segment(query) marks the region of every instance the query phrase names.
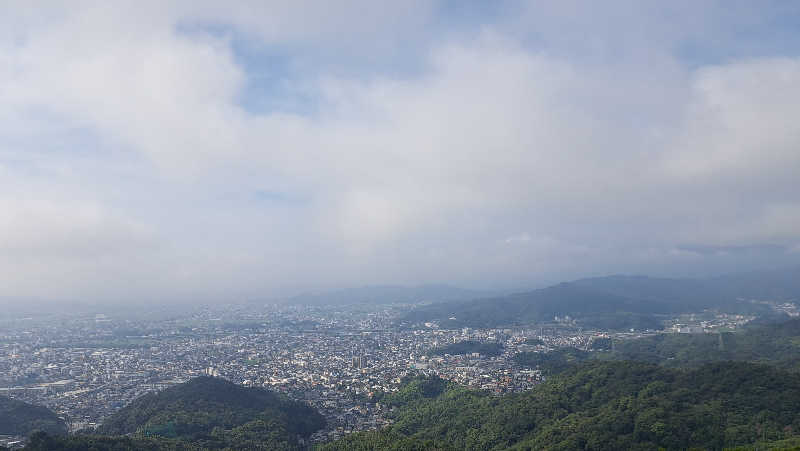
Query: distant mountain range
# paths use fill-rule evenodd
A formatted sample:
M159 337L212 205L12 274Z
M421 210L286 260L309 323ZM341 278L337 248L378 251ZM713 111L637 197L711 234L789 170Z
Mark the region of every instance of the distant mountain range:
M317 305L373 304L436 302L465 300L492 295L492 293L465 289L446 285L430 285L410 286L388 285L377 285L343 289L329 292L303 294L289 298L286 302L292 304Z
M416 308L403 319L407 323L439 321L446 327L489 327L522 325L552 321L557 317L569 316L582 326L610 329L653 329L660 328L660 319L656 316L713 309L726 312L754 314L760 316L768 316L777 314L768 306L754 301L763 300L785 301L800 298L800 266L786 269L738 274L702 279L658 278L642 276L614 276L582 279L532 291L503 296L466 301L440 303Z
M781 269L729 274L710 278L697 279L685 278L657 278L642 276L615 276L581 279L570 283L584 288L632 298L658 300L691 306L710 298L724 302L732 301L737 299L778 300L790 300L800 298L800 266Z

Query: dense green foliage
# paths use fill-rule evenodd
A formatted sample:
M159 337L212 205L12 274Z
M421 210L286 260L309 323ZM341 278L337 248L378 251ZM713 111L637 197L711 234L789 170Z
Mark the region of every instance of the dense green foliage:
M761 440L752 445L735 447L726 449L726 451L762 451L766 450L773 451L800 451L800 437L793 438L780 440Z
M207 435L197 437L193 440L182 438L169 438L155 435L147 436L136 434L129 436L88 435L62 436L52 436L45 434L34 434L24 451L91 451L96 450L175 451L238 450L281 450L290 451L304 449L297 441L287 435L285 425L274 423L270 424L256 421L228 431L215 428Z
M524 352L514 355L513 359L521 365L542 370L543 373L547 375L557 374L569 368L575 364L588 359L591 353L573 348L561 348L548 352Z
M788 369L800 369L800 320L794 319L783 323L764 326L755 326L741 332L716 334L664 334L633 340L616 341L614 352L597 355L605 358L644 361L675 367L696 366L709 362L733 360L766 363Z
M740 299L790 299L800 297L800 267L786 270L730 276L710 279L668 279L626 276L617 276L579 280L529 292L495 298L433 304L414 310L404 319L408 324L426 321L440 321L443 327L492 327L538 323L553 321L554 317L567 315L576 319L579 326L601 329L660 329L664 315L713 309L725 312L746 313L761 316L775 316L774 310L764 304L744 301Z
M175 440L159 438L95 436L91 435L86 435L66 437L49 435L45 433L36 433L30 437L29 443L25 446L24 451L152 451L192 451L200 449L186 443Z
M782 323L749 327L743 331L709 334L662 334L630 340L614 340L613 350L609 339L594 340L591 347L599 352L586 352L572 348L563 348L548 352L523 352L515 355L514 360L523 366L542 369L545 373L554 374L564 370L572 364L588 359L609 360L623 360L647 362L670 367L695 367L706 363L725 361L744 361L768 364L790 370L800 370L800 319L794 319Z
M168 389L140 397L105 421L96 431L101 434L116 435L135 433L194 439L215 428L232 429L253 421L263 421L270 422L276 419L285 424L286 431L293 435L307 436L323 426L322 417L307 405L289 400L275 393L259 388L246 388L218 378L201 377Z
M497 356L502 354L504 349L502 343L492 342L466 341L460 341L462 342L453 343L443 347L436 348L429 353L432 355L443 355L447 354L454 355L461 355L474 353L478 353L485 356Z
M201 377L162 391L140 397L105 421L96 431L97 435L62 438L40 436L30 442L29 449L144 449L182 450L187 449L300 449L299 438L305 438L324 426L324 418L311 407L260 388L245 388L221 379Z
M324 450L419 449L565 449L686 449L692 447L715 449L752 444L759 440L781 440L794 437L800 429L800 376L767 366L738 362L715 363L688 370L670 369L649 364L628 362L593 362L572 368L527 392L497 397L478 391L451 387L435 398L418 398L396 410L393 425L381 431L354 434L325 446Z
M25 436L37 431L43 431L53 434L67 434L67 429L65 422L53 412L45 407L34 405L6 397L0 395L0 435L10 435Z
M421 402L438 397L448 389L455 386L438 377L432 376L419 376L404 380L402 385L398 391L379 395L376 400L390 407L400 407L407 406L413 403Z

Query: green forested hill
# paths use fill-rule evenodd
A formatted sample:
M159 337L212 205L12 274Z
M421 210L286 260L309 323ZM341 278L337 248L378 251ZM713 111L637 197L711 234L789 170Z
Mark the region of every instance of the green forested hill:
M444 327L459 327L466 326L478 328L530 324L553 320L554 316L569 315L580 319L583 325L601 328L661 328L661 323L651 314L677 311L660 301L644 300L596 291L575 285L566 283L543 289L496 298L459 302L438 303L416 309L406 316L405 321L412 323L426 321L439 320Z
M628 362L593 362L568 370L538 387L525 393L496 397L478 391L451 387L434 398L416 398L396 411L394 425L381 431L354 434L322 448L328 450L426 449L541 449L564 450L584 449L607 450L634 449L686 449L692 447L711 449L748 445L760 440L783 440L794 436L800 429L800 376L767 366L738 362L715 363L688 370L670 369L649 364Z
M52 434L62 435L67 433L67 428L65 422L58 417L55 413L45 407L30 404L17 400L2 396L0 396L0 435L14 435L25 436L35 431L40 430Z
M119 435L135 433L173 437L191 438L217 427L228 429L240 426L259 417L292 418L287 430L291 434L309 435L322 426L321 418L308 406L290 400L273 392L258 388L246 388L221 379L209 377L200 377L162 391L142 396L109 418L97 430L98 434Z
M190 443L161 437L139 437L82 435L66 437L49 435L45 433L37 432L32 435L23 451L199 451L203 449L195 446Z
M582 279L513 295L461 302L438 303L418 308L404 318L407 324L439 320L444 327L492 327L529 324L550 321L556 316L568 315L577 319L580 326L602 329L661 329L660 316L686 312L696 312L708 309L770 317L777 315L770 307L750 300L786 300L800 298L800 266L776 271L732 275L703 279L677 279L636 276L616 276Z
M539 369L547 376L559 373L571 367L580 362L590 359L594 355L589 352L569 347L564 347L548 352L523 352L515 354L512 359L523 366Z
M515 355L514 360L524 366L541 369L547 374L557 373L578 362L591 359L604 360L625 360L647 362L670 367L695 367L706 363L725 361L744 361L768 364L792 371L800 371L800 319L794 319L782 323L752 326L740 332L715 334L662 334L636 339L614 341L614 351L596 352L587 352L571 348L562 348L547 353L535 352L523 352Z
M260 438L268 438L273 441L289 444L295 443L296 436L305 437L324 426L324 419L310 407L261 388L246 388L217 378L201 377L160 392L149 394L139 398L106 420L97 431L100 435L120 435L133 433L183 439L214 447L232 441L237 442Z
M656 363L671 367L697 366L707 362L733 360L766 363L787 369L800 370L800 319L794 319L783 323L754 326L741 332L716 334L665 334L633 340L615 342L615 351L601 356L608 358L642 361Z
M32 450L57 449L165 449L301 449L298 438L305 438L324 426L324 418L313 408L264 389L243 387L221 379L201 377L168 389L140 397L105 421L92 436L78 436L62 439L44 436L36 436L27 449Z

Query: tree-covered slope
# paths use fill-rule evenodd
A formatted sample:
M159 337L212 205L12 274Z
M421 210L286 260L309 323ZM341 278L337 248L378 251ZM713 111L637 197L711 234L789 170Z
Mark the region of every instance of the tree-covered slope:
M524 352L518 353L513 356L514 361L523 366L540 370L546 375L558 374L583 361L590 359L593 355L589 352L569 347L564 347L548 352Z
M523 352L515 354L513 358L516 362L523 366L542 370L546 375L556 374L586 360L622 360L647 362L669 367L696 367L707 363L727 361L742 361L767 364L792 371L800 371L800 319L794 319L782 323L750 326L742 331L718 334L660 334L636 339L614 340L614 345L604 342L600 351L590 352L568 347L556 349L549 352Z
M741 332L716 334L664 334L632 340L616 341L614 352L597 355L606 358L643 361L676 367L696 366L709 362L735 360L765 363L788 369L800 370L800 319L795 319L776 324L752 326Z
M616 276L582 279L528 292L505 296L459 302L439 303L417 308L404 319L408 324L426 321L440 321L446 326L492 327L518 325L552 321L555 316L569 316L577 319L580 326L607 329L657 329L661 327L659 315L701 311L707 309L767 316L777 315L770 307L752 300L784 300L800 298L800 268L791 268L783 270L742 274L703 279L677 279L636 276Z
M65 422L53 412L45 407L34 405L24 402L6 397L0 395L0 435L12 435L25 436L37 431L44 431L51 434L67 434L67 429Z
M584 449L607 450L632 449L686 449L692 447L715 449L752 444L759 440L781 440L793 437L800 429L800 376L771 367L741 362L714 363L690 370L671 369L643 363L621 362L592 362L569 370L528 392L500 397L477 391L451 387L435 398L418 398L395 411L395 424L381 431L354 434L326 446L326 450L421 449L541 449L564 450Z
M567 315L581 319L588 326L597 323L597 327L628 328L660 328L660 322L650 317L651 312L653 314L671 310L657 301L635 299L622 296L594 291L570 284L561 284L548 288L496 298L482 299L465 302L453 302L434 304L416 309L406 316L405 321L412 323L416 322L437 320L447 327L490 327L528 324L551 321L557 316Z
M23 451L198 451L203 449L186 442L158 437L101 436L90 435L66 436L55 436L37 432L31 436Z
M188 443L199 448L293 449L298 447L298 437L305 438L324 426L324 418L311 407L260 388L246 388L218 378L200 377L168 389L140 397L105 421L97 430L97 434L107 438L93 437L94 440L113 440L107 437L132 434L136 437L160 437L166 439L160 443L176 447L175 443ZM72 440L85 440L89 438L79 437Z

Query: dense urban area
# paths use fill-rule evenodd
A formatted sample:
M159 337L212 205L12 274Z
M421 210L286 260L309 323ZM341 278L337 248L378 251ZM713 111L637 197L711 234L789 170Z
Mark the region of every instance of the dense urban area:
M316 407L327 418L327 427L310 437L315 442L332 440L355 431L377 429L391 422L375 394L396 391L405 377L416 374L435 375L464 385L498 394L525 391L547 377L540 370L519 364L513 357L522 352L544 352L563 347L589 351L610 346L621 340L665 333L703 333L736 329L751 320L751 316L708 312L675 316L663 330L632 330L621 332L581 329L568 317L555 317L551 323L522 328L444 330L434 323L399 324L397 320L415 306L410 304L331 306L250 305L197 310L192 313L163 315L163 319L138 318L110 313L63 314L2 320L0 340L0 394L48 407L66 420L71 431L92 428L126 404L148 392L157 391L201 375L217 376L245 386L264 386ZM773 306L795 317L798 309L790 302ZM5 445L19 443L21 437L3 437Z

